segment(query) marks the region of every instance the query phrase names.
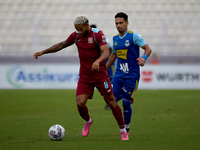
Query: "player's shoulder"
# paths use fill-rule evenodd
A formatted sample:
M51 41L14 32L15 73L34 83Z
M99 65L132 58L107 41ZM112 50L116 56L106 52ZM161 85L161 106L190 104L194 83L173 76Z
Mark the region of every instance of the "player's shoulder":
M98 33L102 30L100 30L96 28L92 28L91 30L93 31L91 32Z
M137 33L131 30L128 30L129 35L130 34L132 34Z
M114 37L119 36L119 33L113 36Z
M92 28L91 30L93 35L99 37L100 36L104 36L104 34L102 30L96 28Z
M138 38L141 39L142 37L138 32L134 32L133 36L134 38Z
M77 31L75 31L71 33L69 37L70 38L75 38L79 35Z
M115 38L119 37L119 33L115 35L112 37Z
M78 32L79 31L75 31L70 34L74 36L80 35L78 33Z

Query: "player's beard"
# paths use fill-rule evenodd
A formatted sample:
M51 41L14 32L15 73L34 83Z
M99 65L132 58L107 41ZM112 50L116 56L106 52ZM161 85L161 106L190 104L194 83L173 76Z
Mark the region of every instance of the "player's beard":
M117 28L117 29L119 33L123 33L123 29L121 28Z
M84 34L81 36L86 37L88 34L88 30L86 30Z

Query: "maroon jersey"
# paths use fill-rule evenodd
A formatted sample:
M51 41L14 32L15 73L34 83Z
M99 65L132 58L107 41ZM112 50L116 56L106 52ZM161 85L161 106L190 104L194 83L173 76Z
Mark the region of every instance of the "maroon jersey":
M107 44L105 36L101 30L90 28L90 31L86 37L81 37L83 36L79 35L77 31L72 33L67 39L67 43L72 44L74 44L75 43L78 49L80 62L80 69L79 73L80 79L84 82L103 82L104 79L108 77L107 70L106 71L105 61L101 62L99 71L91 71L92 67L92 64L100 57L101 53L100 46Z

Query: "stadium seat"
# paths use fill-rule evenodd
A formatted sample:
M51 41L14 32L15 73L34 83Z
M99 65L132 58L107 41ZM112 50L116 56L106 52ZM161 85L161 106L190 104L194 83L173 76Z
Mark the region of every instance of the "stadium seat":
M91 1L85 0L79 1L81 0L56 0L52 1L46 0L41 1L41 0L28 1L20 0L7 0L5 1L0 1L1 8L0 13L1 26L0 31L0 41L1 49L0 54L1 56L32 55L36 48L39 50L50 46L58 42L67 38L71 32L75 31L73 24L74 17L79 14L86 14L90 19L90 23L94 23L102 30L112 43L112 36L116 34L117 32L114 21L114 15L118 12L123 11L129 14L129 29L140 33L153 49L158 55L200 55L199 48L200 44L199 40L200 36L200 1L194 0L181 0L183 1L165 0L148 0L148 4L146 0L122 0L124 1L118 0L95 0ZM74 45L66 52L61 52L55 56L72 55L77 55L77 51Z

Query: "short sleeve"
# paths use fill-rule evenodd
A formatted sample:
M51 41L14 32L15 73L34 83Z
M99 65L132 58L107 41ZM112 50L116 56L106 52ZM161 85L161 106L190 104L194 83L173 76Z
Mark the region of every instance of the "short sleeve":
M116 49L115 51L114 46L113 47L113 53L116 53Z
M141 47L147 44L143 39L141 35L136 32L133 34L133 43L138 46Z
M114 45L115 41L113 36L113 53L117 54L116 53L116 49L115 51Z
M68 44L74 44L76 39L76 36L74 31L66 40Z
M95 37L100 47L101 46L107 44L106 38L102 31L100 29L98 33L96 33L96 37Z
M111 48L111 45L108 38L106 36L106 40L109 48Z

